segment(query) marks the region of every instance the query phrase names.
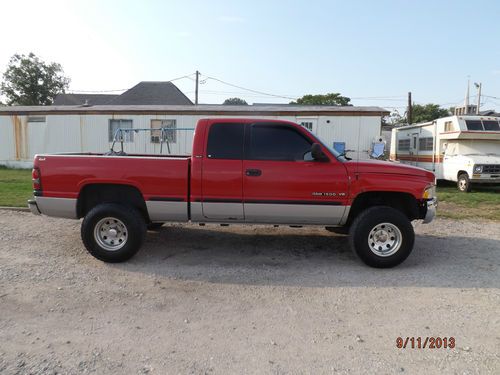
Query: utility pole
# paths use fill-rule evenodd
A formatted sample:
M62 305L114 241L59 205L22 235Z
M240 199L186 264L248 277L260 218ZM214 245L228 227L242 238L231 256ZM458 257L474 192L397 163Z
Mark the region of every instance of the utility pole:
M196 72L195 92L195 105L198 105L198 92L199 80L199 76L200 74L198 70Z
M407 121L409 125L412 123L412 103L411 92L408 92L408 102L407 117Z
M466 94L465 99L465 104L464 102L465 108L465 115L469 114L469 98L470 92L469 94L470 79L468 79L467 86Z
M480 107L481 93L482 83L477 84L476 82L475 85L478 90L477 99L477 104L476 113L478 116L480 111Z

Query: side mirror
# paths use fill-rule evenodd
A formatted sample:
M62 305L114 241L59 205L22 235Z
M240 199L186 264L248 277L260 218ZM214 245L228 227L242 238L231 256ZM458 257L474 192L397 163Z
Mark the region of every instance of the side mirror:
M311 152L312 158L316 161L320 161L322 162L329 161L329 159L325 153L323 151L319 143L313 143L311 147Z

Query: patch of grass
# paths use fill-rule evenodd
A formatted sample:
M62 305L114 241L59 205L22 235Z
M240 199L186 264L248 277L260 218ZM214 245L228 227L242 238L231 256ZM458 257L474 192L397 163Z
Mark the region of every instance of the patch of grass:
M479 218L479 219L500 220L500 186L473 186L472 192L466 193L458 191L457 187L449 184L440 184L437 188L437 194L439 202L438 211L438 216L456 219Z
M27 207L27 200L32 197L32 191L31 170L27 169L13 169L2 167L0 167L0 206L19 207Z

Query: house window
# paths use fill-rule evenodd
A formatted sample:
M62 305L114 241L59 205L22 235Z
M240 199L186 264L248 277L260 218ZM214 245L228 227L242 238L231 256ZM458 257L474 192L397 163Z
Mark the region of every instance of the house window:
M46 117L44 116L28 116L27 121L30 122L46 122Z
M313 128L313 122L307 121L303 122L301 122L300 125L312 132Z
M117 137L116 141L130 142L134 142L134 131L121 132L117 133L117 129L133 129L133 120L111 119L109 121L108 132L109 142L114 142L115 133Z
M432 151L433 149L433 138L428 137L426 138L420 138L419 141L419 150L424 151Z
M445 127L444 131L447 132L453 131L454 130L453 123L452 121L446 121L445 123Z
M398 142L398 150L401 151L408 151L410 148L410 139L400 139Z
M163 132L163 142L176 143L177 139L176 134L177 136L176 127L176 120L172 119L166 120L151 120L151 143L160 143L160 140L162 132L160 130L162 128L167 130ZM152 130L157 128L158 130Z

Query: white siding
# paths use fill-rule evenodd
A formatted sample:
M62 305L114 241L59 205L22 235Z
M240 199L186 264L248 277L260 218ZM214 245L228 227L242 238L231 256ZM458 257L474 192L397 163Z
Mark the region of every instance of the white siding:
M134 129L146 128L151 129L151 120L160 119L169 119L176 120L176 128L195 128L197 121L202 118L241 118L278 119L296 122L303 120L305 116L254 116L192 115L178 114L174 115L164 114L113 115L97 114L78 114L72 115L46 114L46 123L40 122L26 123L27 116L17 116L21 128L22 138L20 148L22 152L18 151L18 159L16 155L15 135L13 121L13 116L0 115L0 165L10 161L25 161L30 162L36 153L83 152L96 152L100 153L109 151L111 144L108 138L108 127L110 119L123 119L132 120ZM334 142L346 142L346 149L356 150L348 154L355 159L368 159L371 146L374 138L380 135L381 120L379 116L318 116L310 116L317 121L314 133L324 141L328 146L332 147ZM128 153L138 153L157 154L160 150L160 144L151 142L150 132L134 133L134 143L124 143L124 150ZM176 131L177 138L176 142L170 144L170 154L190 154L192 146L193 131ZM163 144L163 153L167 154L167 146ZM114 149L120 150L119 142Z
M12 122L11 116L0 116L0 161L5 162L11 160L15 160L15 143L14 128Z

